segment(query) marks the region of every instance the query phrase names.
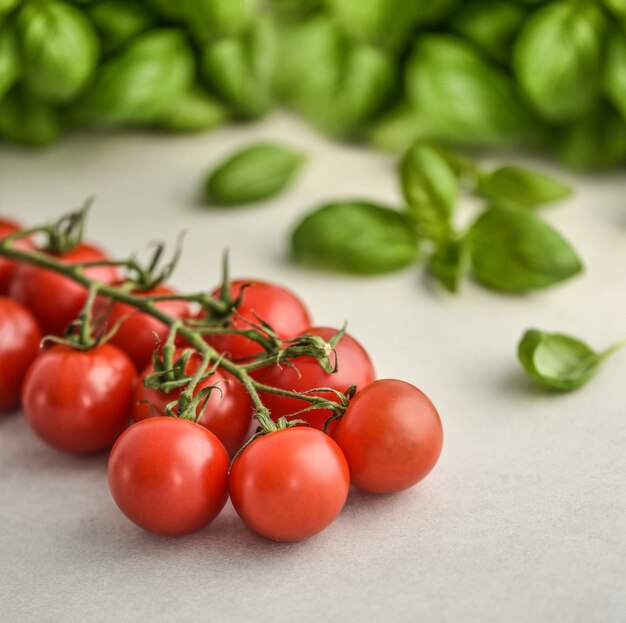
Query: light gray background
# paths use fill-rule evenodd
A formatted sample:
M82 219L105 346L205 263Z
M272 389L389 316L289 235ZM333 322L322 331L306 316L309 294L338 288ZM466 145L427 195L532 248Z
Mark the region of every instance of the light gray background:
M141 531L122 517L108 495L105 456L74 458L49 449L31 433L20 413L0 418L0 621L321 621L488 621L617 622L626 620L626 352L619 352L586 388L568 395L552 395L535 388L521 373L515 358L516 341L528 325L574 333L601 349L626 336L626 179L622 174L584 178L537 161L575 186L576 196L544 213L574 244L586 262L586 274L550 291L523 297L497 295L468 282L458 297L448 296L429 285L418 268L386 277L362 279L303 270L286 261L286 234L301 215L319 201L341 197L363 197L398 203L393 158L362 149L332 144L286 116L280 114L254 126L225 129L203 136L171 137L147 135L75 136L44 152L0 149L0 211L31 224L54 218L95 194L88 234L117 255L125 255L158 238L172 243L180 229L187 229L184 257L172 282L185 289L210 289L218 282L221 252L230 247L233 275L274 280L292 287L308 302L317 323L338 326L347 318L350 330L370 351L380 376L404 379L427 391L440 410L446 435L443 455L435 471L415 489L387 498L353 492L341 517L328 530L304 543L280 546L249 534L230 507L205 531L180 539L157 538ZM274 138L304 149L311 157L297 184L279 199L257 207L218 211L201 207L197 197L203 172L230 151L254 138ZM459 215L462 222L472 217L474 208L468 203Z

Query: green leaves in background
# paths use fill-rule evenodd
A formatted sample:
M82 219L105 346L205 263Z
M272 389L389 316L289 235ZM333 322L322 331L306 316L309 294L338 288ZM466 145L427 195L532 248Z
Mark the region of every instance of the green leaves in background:
M570 187L555 179L544 174L522 167L509 165L501 167L490 173L480 177L479 186L479 191L482 195L493 203L500 206L519 206L532 208L563 199L571 195Z
M548 333L535 329L531 329L526 331L518 346L518 357L521 364L528 375L541 384L551 389L562 391L569 391L579 388L592 378L598 370L600 365L606 358L624 344L618 344L600 353L594 351L587 344L572 336L556 333Z
M604 68L603 83L603 87L606 94L615 107L619 110L624 120L626 120L626 30L620 29L615 29L612 33L607 48Z
M174 29L158 29L139 36L129 45L102 65L93 83L80 103L79 115L87 121L105 124L143 124L157 122L161 116L165 116L190 87L194 71L194 60L188 45L181 32Z
M505 71L487 61L462 39L448 35L426 35L418 38L407 66L405 80L408 98L432 138L459 144L484 145L502 143L517 143L531 139L535 133L534 121L524 106L514 83Z
M547 4L533 13L524 26L516 43L514 57L514 67L516 75L526 94L537 110L546 119L557 122L572 121L583 117L592 110L599 98L603 40L605 36L605 22L603 14L596 3L574 0L561 0Z
M0 103L0 137L16 142L32 146L42 146L47 145L55 141L63 130L60 114L54 106L38 99L22 89L16 88L9 93Z
M196 87L192 87L177 99L172 107L163 115L159 117L158 127L173 132L193 132L210 129L222 124L229 118L229 112L212 96Z
M226 159L209 174L205 182L204 193L207 201L216 205L235 205L261 201L279 193L287 187L303 163L304 157L300 152L274 143L260 143L245 148Z
M428 259L427 264L428 271L431 276L450 293L455 293L459 290L460 282L467 272L469 258L467 241L464 237L455 240L445 241L438 246Z
M571 245L554 229L530 211L513 208L492 208L484 212L475 222L470 229L467 236L473 274L478 281L489 287L506 292L517 293L548 287L575 275L582 270L581 262Z
M102 43L103 51L108 54L121 48L130 42L132 38L154 26L156 22L156 18L146 7L144 3L124 0L105 0L105 1L92 4L86 7L87 13L99 35Z
M415 261L418 247L416 234L407 216L395 210L365 201L345 201L327 204L317 209L304 218L295 229L291 238L291 247L294 258L302 264L361 275L374 275L398 270L407 266Z
M17 15L16 28L21 52L23 79L29 90L41 99L52 102L65 102L75 98L92 76L99 58L100 47L98 37L91 23L82 11L70 4L54 0L36 3L25 3Z
M17 80L21 71L21 65L18 53L17 43L15 33L10 29L6 27L0 27L0 101L4 95L13 85Z

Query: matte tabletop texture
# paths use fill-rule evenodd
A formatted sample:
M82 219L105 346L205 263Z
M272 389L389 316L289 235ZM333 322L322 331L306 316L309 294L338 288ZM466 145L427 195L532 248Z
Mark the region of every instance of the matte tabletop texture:
M412 489L387 497L352 491L339 519L320 534L302 543L280 544L259 538L243 525L230 504L207 529L183 538L159 538L141 530L120 514L108 492L105 454L79 458L50 449L31 432L21 412L0 417L0 622L95 621L345 621L624 622L626 611L626 351L617 352L587 386L566 395L545 392L525 376L516 358L517 341L528 326L576 335L600 350L626 337L626 178L620 173L581 177L546 161L515 154L493 156L483 162L532 164L572 185L574 196L542 212L577 249L586 265L582 274L548 290L522 296L497 294L468 281L457 296L448 295L426 279L419 266L382 277L360 278L302 268L288 259L288 234L304 213L327 199L365 197L395 206L401 202L393 157L366 149L332 143L286 115L280 113L252 126L234 127L188 138L154 134L72 135L43 152L4 147L0 151L0 207L3 213L30 225L52 220L94 195L86 236L119 257L148 250L150 242L163 239L173 249L178 233L186 230L183 255L171 283L187 291L211 290L219 281L222 254L229 248L232 275L280 282L296 291L309 305L316 324L340 327L344 321L372 355L379 378L400 378L421 387L438 407L446 434L442 456L432 475ZM303 150L309 157L295 184L278 198L248 208L216 209L201 205L201 181L208 168L253 139L274 139ZM462 205L461 220L475 213L469 202Z

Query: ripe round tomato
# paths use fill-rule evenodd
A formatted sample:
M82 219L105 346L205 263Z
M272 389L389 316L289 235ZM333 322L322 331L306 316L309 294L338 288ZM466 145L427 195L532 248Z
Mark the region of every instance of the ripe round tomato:
M296 541L306 539L323 530L340 514L347 497L349 486L349 471L345 458L336 443L327 435L318 430L306 427L292 427L259 437L246 447L236 458L231 468L229 488L232 503L237 513L251 530L267 538L279 541Z
M76 319L87 298L87 290L82 286L61 275L34 265L21 264L15 269L9 292L11 297L28 307L38 320L45 334L62 335L69 323ZM69 264L107 259L103 252L88 243L82 243L64 254L53 256L59 261ZM117 268L110 266L99 266L85 269L85 275L108 284L114 283L118 277Z
M181 535L196 531L210 523L226 504L229 457L221 442L209 430L190 421L172 417L156 417L135 423L120 436L111 452L108 465L108 481L112 497L122 512L132 521L144 529L159 535Z
M385 379L374 382L356 394L332 435L345 454L350 470L351 482L360 489L375 493L391 493L411 487L424 478L434 467L440 455L443 442L443 430L437 410L425 394L411 384L398 380Z
M16 407L19 403L23 380L30 365L37 357L42 336L39 326L32 314L22 305L6 297L0 297L0 412Z
M157 335L161 343L165 341L169 333L169 327L158 320L124 303L118 302L112 308L107 320L109 327L115 326L118 322L122 321L111 341L130 356L138 371L143 370L150 362L157 343ZM155 303L158 309L174 317L180 318L188 316L189 311L189 304L183 300L168 300ZM135 295L140 297L169 295L176 294L175 290L165 285L158 285L148 290L134 291Z
M10 283L16 266L15 262L6 258L0 258L0 295L4 295L8 292ZM20 226L16 223L10 220L4 218L0 218L0 240L20 230ZM22 239L15 242L14 246L18 249L27 250L32 249L32 244L30 240L26 239Z
M290 360L294 367L282 364L269 366L253 372L252 374L256 380L264 384L286 390L302 392L319 387L328 387L344 393L350 385L356 385L360 390L375 380L375 373L372 362L363 347L351 335L345 334L335 348L338 364L338 371L330 375L322 369L317 359L305 356ZM308 406L308 402L300 399L287 397L262 391L261 398L270 411L272 417L275 421L280 417L292 414ZM312 426L321 430L332 413L326 409L316 409L298 415L297 418L305 420ZM319 336L328 341L338 330L325 327L314 327L302 332ZM335 401L337 397L328 391L316 395Z
M250 322L258 324L260 318L270 325L280 338L285 339L293 338L311 324L310 316L304 304L294 293L279 285L255 280L237 280L231 282L231 298L236 299L245 283L250 285L244 291L242 301L229 326L239 329L250 329ZM207 336L207 340L219 353L229 353L229 358L246 360L263 351L260 345L244 336L236 335ZM212 296L219 296L222 289L218 288L212 292Z
M74 453L88 453L102 450L111 446L126 426L129 418L132 394L136 374L132 362L124 353L111 344L104 344L83 352L64 345L56 345L41 354L29 369L24 383L22 395L23 410L30 425L43 440L58 449Z
M208 386L217 385L218 389L213 390L209 397L203 414L198 423L204 426L217 436L231 456L237 452L245 440L251 421L251 405L247 392L242 384L227 371L219 369L208 378L197 385L195 393ZM167 393L145 387L142 380L154 373L154 367L151 363L141 375L134 392L133 403L133 417L136 422L152 417L164 415L166 406L180 397L182 389L175 389ZM200 354L195 354L188 361L184 371L191 376L198 370L201 360ZM179 350L175 355L175 359L183 352Z

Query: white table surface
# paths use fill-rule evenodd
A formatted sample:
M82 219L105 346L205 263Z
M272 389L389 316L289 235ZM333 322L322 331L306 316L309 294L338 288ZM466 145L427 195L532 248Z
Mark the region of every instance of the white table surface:
M626 336L626 176L617 174L583 178L539 162L574 185L576 196L544 213L574 244L587 264L585 274L549 291L522 297L498 295L468 282L456 299L429 286L418 268L387 276L363 279L305 270L286 261L286 235L299 216L319 201L341 197L362 197L399 202L392 157L362 149L332 144L287 116L277 115L257 124L188 137L133 134L73 136L45 152L0 148L0 211L31 224L54 218L95 194L88 234L117 255L125 255L158 238L173 243L178 231L187 229L185 252L173 282L184 289L210 289L218 282L222 250L230 248L233 275L274 280L292 287L308 302L317 323L339 326L347 318L350 331L371 351L379 376L407 379L428 393L440 410L445 431L444 453L434 472L414 489L386 498L351 492L344 512L329 529L304 543L281 545L258 538L243 526L230 505L208 529L182 539L158 538L140 530L120 514L108 494L105 455L76 459L48 448L30 432L21 413L0 417L0 622L59 621L479 621L622 622L626 620L626 352L619 352L587 387L568 395L551 395L535 387L524 376L515 358L516 343L526 326L571 332L602 348ZM197 194L204 171L230 151L254 138L278 139L304 149L311 158L296 185L280 198L256 207L218 211L200 206ZM460 218L470 218L473 207L466 205Z

